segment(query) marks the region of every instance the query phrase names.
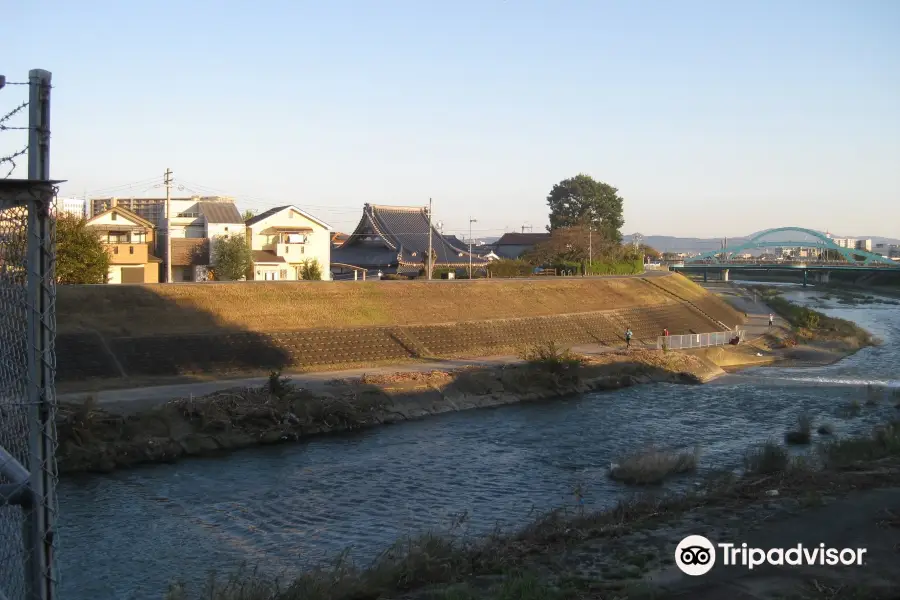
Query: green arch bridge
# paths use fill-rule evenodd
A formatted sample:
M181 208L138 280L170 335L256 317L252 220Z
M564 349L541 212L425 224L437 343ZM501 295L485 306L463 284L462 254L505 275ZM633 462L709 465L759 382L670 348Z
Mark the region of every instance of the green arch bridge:
M814 230L798 227L780 227L758 233L745 242L718 250L704 253L669 267L673 271L703 272L706 281L710 271L720 273L722 279L728 281L730 270L749 271L802 271L804 285L808 283L809 274L813 273L815 280L824 283L829 281L830 273L836 271L851 271L863 275L890 271L900 273L900 262L863 250L840 246L825 234ZM758 258L740 259L735 257L746 251L765 248L800 248L820 250L820 254L830 258L811 257L786 260L762 260ZM801 241L791 240L770 241L765 238L774 234L786 232L799 233L812 238Z

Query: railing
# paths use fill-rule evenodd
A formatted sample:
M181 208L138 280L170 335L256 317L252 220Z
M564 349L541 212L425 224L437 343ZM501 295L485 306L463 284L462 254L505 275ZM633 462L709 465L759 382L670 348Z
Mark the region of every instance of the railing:
M656 348L659 350L663 349L676 350L711 347L729 345L736 337L740 343L744 340L744 330L737 330L708 333L661 336L657 338Z

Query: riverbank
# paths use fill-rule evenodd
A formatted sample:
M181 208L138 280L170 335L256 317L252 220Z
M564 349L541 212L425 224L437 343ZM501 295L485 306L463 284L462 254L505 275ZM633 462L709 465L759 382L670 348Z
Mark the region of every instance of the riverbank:
M500 366L424 372L400 372L328 381L323 389L305 389L280 376L273 375L265 386L253 388L231 388L200 397L176 399L136 413L102 407L90 397L82 402L61 405L58 426L59 449L58 462L60 473L105 472L147 463L172 462L184 457L206 455L240 448L302 440L320 434L345 432L448 412L565 397L596 390L613 390L644 383L665 382L694 384L709 381L724 372L706 358L679 353L637 349L584 356L548 345L533 348L524 362Z
M208 600L349 600L385 598L468 600L485 599L566 600L580 598L657 599L662 598L847 599L887 600L897 598L900 574L895 568L900 544L900 421L876 427L870 435L826 442L814 452L792 457L778 442L747 449L744 474L720 473L709 477L692 491L680 494L642 495L621 502L610 511L590 512L577 508L548 512L523 529L472 539L455 532L402 539L365 568L357 568L340 558L332 566L276 580L251 573L239 573L228 579L211 582L201 596ZM725 566L720 555L711 572L703 577L685 577L674 563L677 544L688 535L702 535L716 543L745 543L752 549L792 548L802 543L806 548L865 548L860 565L836 566L809 564L798 566ZM166 600L188 600L199 597L177 583L170 590Z

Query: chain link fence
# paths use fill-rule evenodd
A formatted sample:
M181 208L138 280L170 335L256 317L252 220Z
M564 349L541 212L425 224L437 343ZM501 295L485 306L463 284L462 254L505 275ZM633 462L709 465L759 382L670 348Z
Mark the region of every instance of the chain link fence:
M661 336L657 337L656 349L678 350L727 345L733 343L736 339L738 344L744 340L744 330L736 330L734 331L728 331L696 334L692 334Z
M49 140L49 72L32 70L28 82L7 82L0 94L0 107L11 88L27 91L27 102L20 99L16 106L29 106L26 126L10 125L11 119L0 116L0 138L20 134L27 148L28 179L15 159L24 155L18 150L4 155L2 148L19 147L19 143L6 140L0 146L0 161L5 167L0 180L0 600L48 600L55 597L56 572L53 558L57 475L55 457L56 450L54 373L55 291L55 230L54 223L56 188L46 175Z

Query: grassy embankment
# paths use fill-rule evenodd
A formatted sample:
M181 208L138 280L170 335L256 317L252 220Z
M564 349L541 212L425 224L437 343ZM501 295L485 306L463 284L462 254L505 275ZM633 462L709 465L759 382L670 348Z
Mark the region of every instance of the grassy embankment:
M743 519L767 521L776 502L785 519L818 508L854 492L900 485L900 421L876 427L870 435L824 442L811 454L793 457L775 440L747 450L743 474L719 473L710 476L696 490L682 494L646 494L623 500L611 510L596 512L560 509L547 514L517 532L496 531L487 537L472 538L451 533L444 535L432 533L400 540L366 567L356 567L343 554L330 566L276 580L253 571L240 572L225 578L210 578L202 592L188 592L184 584L172 584L167 600L347 600L394 598L458 600L564 600L586 598L646 599L663 597L644 576L671 567L673 549L682 535L674 524L693 514L693 527L740 523ZM865 583L833 583L826 577L804 580L796 590L788 579L780 580L776 597L830 600L845 598L887 599L896 597L880 586L874 572ZM692 469L691 453L653 450L643 465L633 461L634 472L649 483L669 475ZM878 527L900 528L900 513L883 506ZM661 547L646 546L646 541L667 527L676 538ZM585 570L599 556L606 560L600 574Z
M721 371L696 356L643 350L611 352L590 358L576 355L549 344L529 349L524 355L524 362L493 369L466 369L453 371L411 372L332 381L327 392L315 392L294 386L274 372L266 386L254 389L233 389L190 399L179 399L138 414L118 414L99 408L90 398L83 403L61 406L58 428L60 472L105 471L147 463L173 461L183 457L264 444L276 444L322 433L352 430L450 411L553 398L602 389L616 389L644 382L661 381L699 383Z
M264 333L367 326L424 325L439 323L556 315L674 303L672 296L649 285L640 277L613 277L592 279L502 280L482 280L451 282L254 282L243 284L220 283L134 286L62 286L58 291L57 307L59 333L92 332L115 336L145 336L210 333L215 330Z
M769 336L776 347L788 347L800 344L811 344L816 343L825 344L833 348L851 351L880 343L872 334L850 321L830 316L810 308L792 303L781 295L779 290L769 286L751 286L751 288L761 295L763 301L792 326L792 334L784 337Z

